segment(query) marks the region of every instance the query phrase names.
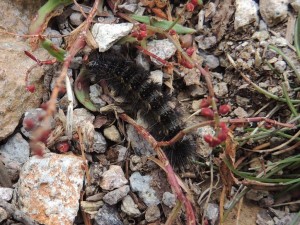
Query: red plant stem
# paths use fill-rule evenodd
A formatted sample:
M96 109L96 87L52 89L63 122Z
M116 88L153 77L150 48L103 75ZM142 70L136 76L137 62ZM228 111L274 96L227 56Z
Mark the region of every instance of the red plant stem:
M141 51L143 53L152 57L163 64L165 66L171 65L170 64L170 63L166 61L154 54L150 52L146 49L142 48L144 47L138 46L134 46Z
M175 174L172 167L169 162L165 154L162 150L158 144L158 143L146 129L139 125L131 118L128 115L124 114L119 114L119 117L123 120L134 126L134 127L140 135L144 137L152 146L157 153L158 154L158 158L163 162L164 168L165 169L169 184L170 184L172 188L175 192L179 201L180 201L185 205L187 216L188 224L191 225L196 225L195 216L193 208L191 203L188 199L184 194L180 186L177 181Z
M52 92L49 102L47 110L47 115L48 117L52 115L56 110L56 100L59 92L61 88L67 74L67 71L70 65L71 61L78 52L78 51L84 47L86 43L85 41L87 33L88 30L91 24L93 19L97 12L98 7L100 0L95 0L93 7L89 15L84 23L85 23L81 31L76 39L70 48L66 57L64 61L62 70L56 82L56 84Z
M264 121L268 123L272 124L275 126L279 126L291 128L296 128L295 124L286 123L282 123L268 118L266 117L255 117L251 118L247 118L229 119L221 119L220 122L230 123L235 124L241 124L253 122L259 122ZM165 141L157 142L157 146L159 147L172 145L176 142L180 140L182 138L188 133L200 127L211 125L215 124L215 120L208 120L210 121L205 121L194 125L178 132L173 138L168 141Z

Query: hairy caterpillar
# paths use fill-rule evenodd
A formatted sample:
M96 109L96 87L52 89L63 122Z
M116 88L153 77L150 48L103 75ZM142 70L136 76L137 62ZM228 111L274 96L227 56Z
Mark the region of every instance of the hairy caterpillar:
M141 116L148 126L149 131L157 141L168 140L175 136L182 128L182 123L179 114L169 105L170 96L163 93L161 85L156 83L149 79L150 73L130 60L117 53L111 51L102 53L95 51L89 55L89 61L86 66L89 73L96 75L97 79L107 80L106 81L110 89L114 91L116 97L120 97L124 100L121 106L124 111L130 115L135 115L139 111ZM192 141L187 137L186 137L171 146L166 147L164 150L171 164L175 166L181 166L195 154L195 148Z

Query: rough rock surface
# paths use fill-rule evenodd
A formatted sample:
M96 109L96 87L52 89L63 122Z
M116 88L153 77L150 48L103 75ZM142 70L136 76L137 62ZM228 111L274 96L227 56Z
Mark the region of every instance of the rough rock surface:
M41 66L33 70L30 75L30 82L35 84L36 89L35 93L31 93L26 90L24 81L26 72L35 62L24 54L24 50L30 51L29 46L24 41L19 38L15 38L10 35L5 35L1 34L0 43L0 100L1 104L0 115L0 140L5 139L8 135L12 134L18 124L23 113L30 108L35 108L41 103L42 89L41 78L44 73L44 70ZM27 33L28 24L30 20L28 19L29 13L25 10L21 12L17 9L20 7L14 5L15 1L2 0L0 3L0 15L1 13L0 27L8 31L18 33ZM34 52L34 55L41 60L47 60L47 54L45 50L41 49Z
M234 26L235 30L238 30L254 22L256 22L256 26L257 25L259 20L257 12L258 12L258 7L257 3L253 0L237 0L236 3L236 10L235 15Z
M29 158L30 153L29 146L28 142L24 139L20 133L17 133L7 141L7 143L1 146L0 147L0 158L5 165L8 171L9 175L12 180L17 180L18 178L19 172L22 166Z
M43 156L43 158L34 156L28 162L24 164L20 174L20 179L18 185L18 203L21 210L40 223L47 225L72 225L78 211L80 194L83 184L84 171L82 168L83 161L79 157L72 155L62 155L50 153Z
M264 20L269 26L273 26L281 22L287 17L288 13L288 6L289 0L261 0L259 4L260 4L260 11L261 15Z

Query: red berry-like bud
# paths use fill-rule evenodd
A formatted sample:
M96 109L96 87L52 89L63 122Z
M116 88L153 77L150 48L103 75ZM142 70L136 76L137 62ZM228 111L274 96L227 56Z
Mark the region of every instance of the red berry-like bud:
M195 8L194 4L190 3L187 3L186 7L187 11L191 12L194 11L194 7Z
M139 32L135 30L136 31L132 31L131 36L137 38L139 36Z
M176 31L172 29L170 30L169 31L170 36L171 35L175 35L176 33Z
M200 108L205 108L209 107L210 103L207 98L203 99L202 99L200 103Z
M28 119L24 119L23 122L23 126L26 131L30 131L31 130L35 127L35 123L33 119L26 118Z
M64 153L68 151L70 147L69 143L65 141L66 142L61 142L56 144L56 148L59 152Z
M147 37L147 31L140 31L140 35L139 36L143 38L146 37Z
M264 126L266 129L271 129L273 127L272 124L268 123L265 123Z
M208 118L213 118L214 116L213 110L209 108L202 108L201 111L201 115Z
M191 3L195 6L199 5L199 4L198 0L191 0Z
M214 147L220 144L221 142L218 138L213 136L209 134L208 135L204 135L204 137L203 137L205 141L209 144L210 147Z
M26 90L32 93L35 92L35 86L33 85L27 85L26 88Z
M222 105L219 107L219 114L224 115L226 115L228 112L229 114L229 112L231 109L230 105L226 104Z
M146 28L146 24L139 24L139 29L142 31L146 31L147 27Z
M186 52L188 56L192 56L195 50L193 47L189 47L186 51Z
M226 139L228 135L227 136L227 132L225 132L222 130L218 133L217 138L221 141L219 142L224 142Z

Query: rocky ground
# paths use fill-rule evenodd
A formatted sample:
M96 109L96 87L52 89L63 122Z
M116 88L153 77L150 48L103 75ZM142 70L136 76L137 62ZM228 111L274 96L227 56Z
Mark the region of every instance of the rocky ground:
M76 98L74 92L85 55L94 46L102 52L114 47L151 73L151 79L158 83L172 95L170 105L176 109L187 127L209 120L209 115L205 115L203 105L213 92L217 100L217 105L229 107L222 119L230 130L226 135L226 141L213 146L205 137L216 134L215 127L208 124L193 130L191 134L196 144L196 153L193 159L175 171L182 180L183 193L189 197L196 215L196 224L294 225L300 224L299 203L299 134L299 86L300 80L299 51L300 25L297 31L297 15L300 8L300 0L245 0L203 1L203 5L196 1L171 1L170 5L164 1L136 0L117 1L113 12L107 1L99 7L88 36L87 46L75 56L67 71L68 79L63 89L58 94L55 113L49 115L45 105L56 88L55 84L63 68L62 63L33 67L36 63L24 51L31 52L39 60L54 59L44 48L33 51L26 36L33 17L45 1L15 1L1 0L0 5L0 29L0 98L1 102L0 123L0 224L93 224L98 225L117 224L187 224L188 214L184 207L180 208L176 199L176 192L170 183L161 163L153 159L156 153L144 137L138 134L134 126L125 122L118 115L120 109L112 111L111 98L102 82L90 84L84 101ZM82 25L92 6L94 1L79 1L81 8L72 3L54 14L44 31L54 44L68 50L75 30ZM169 32L174 39L158 32L157 25L151 31L144 26L134 25L132 19L126 20L130 14L156 16L166 20L179 17L177 23L185 26ZM212 89L196 67L191 66L180 53L180 48L211 74ZM164 66L153 57L149 57L149 52L170 63ZM46 132L40 140L36 142L37 132ZM137 50L136 45L148 49L148 53ZM170 223L170 215L176 216ZM50 131L38 129L48 127ZM131 17L142 23L138 17Z

